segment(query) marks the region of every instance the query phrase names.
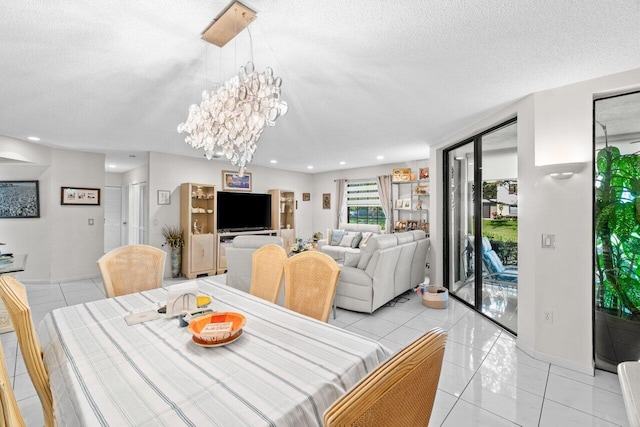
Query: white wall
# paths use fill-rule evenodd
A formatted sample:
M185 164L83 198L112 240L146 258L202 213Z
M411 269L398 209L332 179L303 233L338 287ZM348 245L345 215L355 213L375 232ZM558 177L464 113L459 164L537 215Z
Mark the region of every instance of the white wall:
M50 232L51 273L50 280L54 282L59 281L94 277L99 274L96 262L103 254L104 244L104 205L102 200L99 206L60 205L60 187L99 188L103 190L105 181L104 170L105 159L103 154L53 149L50 173L51 180L48 197L50 201ZM89 219L93 220L93 225L89 225Z
M102 224L104 215L102 206L64 206L60 204L61 186L71 186L93 188L104 188L104 155L49 148L36 144L0 136L0 157L21 160L0 166L0 180L38 180L40 197L40 218L28 219L0 219L0 237L8 245L2 247L3 252L24 253L28 254L26 271L18 274L18 279L30 282L47 282L78 278L93 277L98 274L95 262L102 253L103 231ZM94 226L88 226L88 218L94 218Z
M518 346L539 358L586 373L593 373L592 318L592 185L592 102L596 95L640 88L640 69L534 94L462 131L437 145L431 167L434 171L442 162L442 149L518 115L519 238ZM441 173L436 173L438 184L432 186L432 219L433 225L432 237L437 249L435 266L442 264L442 201L443 181ZM543 174L537 166L566 162L587 162L587 167L569 180L554 180ZM541 233L556 234L556 250L540 249ZM553 324L542 323L542 311L554 310ZM442 281L442 271L437 271L436 280Z
M161 235L161 229L163 225L179 225L180 219L180 184L187 182L215 185L221 192L222 170L236 170L231 164L222 160L209 160L191 157L177 156L151 152L149 156L149 192L150 200L149 209L150 221L149 244L160 248L164 240ZM282 189L294 191L298 205L296 213L296 234L302 238L310 238L313 233L313 210L311 202L302 202L302 192L312 192L313 175L260 167L250 165L247 171L252 173L252 193L265 193L270 189ZM171 205L157 205L157 190L171 190ZM165 276L170 276L170 265L166 262L165 271Z

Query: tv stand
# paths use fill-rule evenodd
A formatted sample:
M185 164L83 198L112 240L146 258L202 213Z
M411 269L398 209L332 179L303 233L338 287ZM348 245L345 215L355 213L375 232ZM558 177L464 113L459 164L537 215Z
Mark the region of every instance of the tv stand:
M216 235L217 257L217 274L221 274L225 273L227 269L226 248L232 246L233 237L244 235L269 235L276 236L278 232L277 230L253 230L237 231L219 230Z

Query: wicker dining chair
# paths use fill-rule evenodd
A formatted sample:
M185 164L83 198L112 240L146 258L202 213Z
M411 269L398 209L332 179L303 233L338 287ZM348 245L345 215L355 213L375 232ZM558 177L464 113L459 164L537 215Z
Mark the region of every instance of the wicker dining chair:
M287 259L284 263L285 287L285 307L289 309L316 319L327 322L335 294L340 268L334 259L330 256L321 252L313 251L307 251L295 255Z
M166 257L166 251L147 245L126 245L112 250L101 257L97 262L102 279L106 295L109 298L162 287L164 269Z
M252 255L252 270L250 294L257 296L273 303L277 301L283 277L283 264L287 259L287 255L284 248L275 244L270 244L258 248Z
M44 415L45 426L52 427L54 423L52 394L49 383L49 376L43 360L43 355L34 326L25 288L20 282L13 277L5 275L0 277L0 294L14 326L23 358L30 377L40 399Z
M7 369L6 361L2 347L0 343L0 423L0 427L22 427L26 426L25 422L20 411L11 385L11 381Z
M324 423L325 427L342 426L382 426L386 427L427 426L430 418L437 389L445 348L446 332L439 328L434 328L402 350L365 377L327 409L324 414Z

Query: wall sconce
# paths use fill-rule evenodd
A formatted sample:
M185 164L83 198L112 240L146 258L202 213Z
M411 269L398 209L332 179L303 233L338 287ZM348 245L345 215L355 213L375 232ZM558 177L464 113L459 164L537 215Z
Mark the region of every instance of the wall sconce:
M545 174L548 175L552 178L557 179L567 179L571 177L576 173L580 172L585 167L586 163L584 162L576 162L572 163L564 163L548 165L541 166L537 167Z

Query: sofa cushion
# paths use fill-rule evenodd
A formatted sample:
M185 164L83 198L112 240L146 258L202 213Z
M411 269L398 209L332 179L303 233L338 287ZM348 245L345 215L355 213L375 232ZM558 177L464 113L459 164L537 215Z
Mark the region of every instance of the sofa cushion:
M329 245L335 246L339 246L340 242L345 235L347 233L343 230L337 229L333 229L335 230L331 230L330 235L329 242L328 240Z
M422 230L412 230L407 233L412 235L415 241L425 239L426 237L426 233Z
M413 235L412 235L407 232L403 233L397 233L393 235L397 238L397 242L399 245L409 243L414 241L414 239Z
M343 236L338 246L345 247L352 247L352 243L355 237L354 235L347 235Z
M389 235L381 235L370 238L365 248L361 249L361 256L357 268L365 270L375 250L382 249L394 246L397 246L397 240L395 236L387 234Z
M360 232L356 232L353 237L354 237L352 242L351 244L351 248L359 248L360 243L362 239L362 233Z
M366 246L367 242L371 237L374 234L371 232L362 232L362 238L359 243L359 248L363 248Z
M361 256L361 252L358 250L354 251L346 251L344 252L344 256L343 265L350 267L357 267L359 261Z

